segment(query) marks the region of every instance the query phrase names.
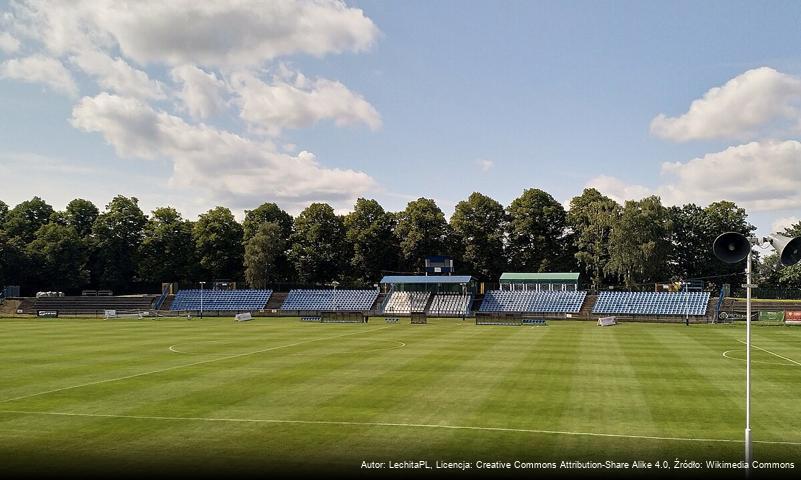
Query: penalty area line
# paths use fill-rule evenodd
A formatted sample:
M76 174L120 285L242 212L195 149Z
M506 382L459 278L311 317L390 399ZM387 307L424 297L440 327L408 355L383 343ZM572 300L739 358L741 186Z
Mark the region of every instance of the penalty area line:
M788 361L798 366L801 366L801 363L773 352L769 350L757 346L752 344L751 346L757 349L765 352L787 361ZM743 344L747 344L746 342L738 339L737 341Z
M130 379L184 368L238 358L301 345L369 332L373 332L385 329L390 327L381 327L375 329L353 332L332 336L325 337L283 345L276 346L249 352L231 355L223 357L199 361L135 374L96 381L34 393L6 399L0 400L0 403L6 403L73 389Z
M239 418L187 417L104 414L59 412L45 412L10 410L0 410L0 414L34 415L118 419L210 422L235 423L279 424L318 425L372 427L389 427L458 430L500 432L532 434L598 437L664 441L694 442L709 443L744 443L744 440L709 438L671 437L590 432L580 432L536 429L497 427L467 426L458 425L372 422L342 421L308 420L257 419ZM801 446L801 442L758 440L753 440L753 443Z

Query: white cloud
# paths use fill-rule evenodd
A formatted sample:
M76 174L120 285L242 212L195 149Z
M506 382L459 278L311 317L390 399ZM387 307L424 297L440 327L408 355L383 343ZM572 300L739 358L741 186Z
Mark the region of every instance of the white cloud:
M10 79L23 81L29 83L41 83L58 92L74 97L78 95L78 88L71 74L59 60L41 55L34 55L27 57L7 60L0 65L0 77Z
M798 128L801 117L801 79L777 71L767 66L747 71L730 80L723 86L710 89L703 97L692 102L688 111L679 117L669 117L661 113L651 121L651 133L659 137L679 142L702 139L744 139L753 138L768 129L781 127L782 122L785 128Z
M273 76L271 83L265 82L248 72L237 72L231 76L231 82L238 97L235 101L241 108L240 116L247 122L252 130L277 136L283 129L309 127L322 120L331 119L338 127L362 123L375 130L381 127L381 118L375 108L360 95L353 92L339 82L321 78L311 80L298 72L290 72L283 68L280 73Z
M594 188L603 194L621 204L628 200L639 200L643 198L655 194L652 190L645 186L629 184L624 181L612 176L604 175L600 175L588 181L585 186Z
M340 0L318 0L280 1L244 0L233 2L198 2L194 0L175 0L168 2L155 0L121 3L110 0L86 0L73 2L33 1L24 2L15 9L16 20L27 32L34 32L49 50L57 55L84 49L88 45L118 45L123 54L140 64L157 63L173 65L190 64L212 66L254 65L280 57L298 54L322 55L349 51L364 51L373 45L379 34L377 27L360 9L348 7Z
M660 171L667 181L655 188L629 184L615 177L602 176L591 180L588 184L617 200L626 199L636 199L653 194L659 195L667 205L694 203L702 205L721 200L729 200L752 211L763 211L801 208L801 143L796 140L756 142L730 147L720 152L712 153L685 162L663 163Z
M277 135L286 129L307 127L326 120L338 126L364 124L374 130L381 126L381 117L369 102L338 81L321 78L309 79L282 66L279 59L295 55L319 56L344 52L360 52L371 48L381 33L360 9L349 7L339 0L197 2L193 0L118 2L110 0L19 0L11 3L5 12L0 11L0 27L9 33L0 37L1 48L37 52L33 56L0 63L0 77L40 83L77 97L79 90L70 71L81 74L81 89L89 93L75 105L70 123L81 131L101 133L120 157L160 159L171 162L174 172L170 184L178 189L191 188L192 194L218 202L252 207L265 199L281 200L290 210L293 202L324 201L340 205L375 187L375 181L364 172L324 167L312 154L293 144L282 149L260 136L246 138L249 133ZM213 118L223 125L244 125L242 135L190 121ZM275 72L271 80L261 80L256 72ZM287 139L275 138L275 144L288 145Z
M801 218L794 216L785 217L779 218L774 221L771 226L771 232L783 232L787 228L800 222L801 222Z
M128 96L145 99L161 99L165 98L164 90L160 82L153 80L143 71L132 67L124 60L120 58L113 58L97 50L84 50L70 57L70 61L86 73L96 78L99 86L104 89Z
M663 187L664 195L677 201L685 197L696 197L705 198L711 201L726 199L741 203L754 211L801 207L801 142L789 140L756 142L730 147L721 152L711 153L684 163L663 163L662 168L663 173L675 179Z
M127 168L100 168L80 160L67 157L51 157L37 153L15 151L17 152L0 152L0 167L3 167L3 181L2 200L13 206L36 195L42 198L58 210L62 210L68 202L78 197L90 200L101 209L116 195L136 196L140 201L140 207L147 213L158 207L168 205L178 208L186 218L194 219L199 214L209 209L213 204L189 191L167 188L166 178L154 178ZM25 169L12 168L20 162L24 163Z
M492 169L495 165L495 163L493 160L485 159L479 159L475 161L475 163L479 168L482 172L487 172Z
M26 152L4 152L0 154L0 165L4 165L7 168L17 165L24 164L26 171L37 171L49 174L93 174L98 172L95 168L70 162L62 158L46 156L34 153Z
M172 160L175 172L169 183L176 187L188 187L217 201L225 202L232 207L251 206L270 199L290 204L305 203L324 200L339 206L351 204L358 196L375 188L375 181L365 173L352 170L327 168L320 165L313 154L303 151L295 156L278 152L271 143L249 140L233 133L212 128L205 125L190 125L178 117L156 110L139 101L102 93L94 98L84 97L74 109L71 123L83 131L101 133L122 157L158 158L165 157Z
M8 53L14 53L19 50L20 46L20 42L13 36L6 32L0 32L0 51Z
M172 80L182 85L182 90L177 94L183 103L184 107L193 118L204 119L218 114L225 110L226 106L225 94L229 92L227 85L213 73L208 73L193 65L185 65L171 69Z

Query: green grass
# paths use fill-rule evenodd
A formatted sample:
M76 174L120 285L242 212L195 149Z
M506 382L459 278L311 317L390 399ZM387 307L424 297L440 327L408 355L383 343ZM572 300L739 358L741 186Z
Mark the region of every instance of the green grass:
M292 471L358 472L360 462L415 459L460 461L493 460L553 461L570 460L740 460L743 451L744 383L744 330L741 326L626 323L605 329L586 322L551 321L548 327L475 326L469 321L442 319L427 325L386 325L375 319L368 325L304 323L288 319L259 319L245 323L209 318L188 320L0 319L0 472L26 473L178 471L182 473ZM756 442L797 442L793 444L755 443L756 460L801 462L801 366L760 349L753 352L753 429ZM801 364L801 327L754 328L754 344Z
M752 302L757 303L774 303L778 302L785 303L801 303L801 299L770 299L752 298ZM725 297L728 299L733 299L739 302L746 302L748 298L744 297Z

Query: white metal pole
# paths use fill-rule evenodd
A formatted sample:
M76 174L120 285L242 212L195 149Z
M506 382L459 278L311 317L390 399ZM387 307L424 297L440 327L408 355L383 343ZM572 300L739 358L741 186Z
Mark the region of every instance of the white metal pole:
M689 326L688 305L689 295L688 297L689 292L688 287L689 289L689 285L686 279L684 283L685 289L685 293L684 297L685 303L685 325Z
M749 251L747 257L747 312L746 327L747 325L746 337L747 335L746 344L746 416L745 439L745 451L746 471L749 471L753 457L751 435L751 341L751 318L752 258L752 253L749 245Z
M200 317L202 320L203 316L203 300L204 286L205 282L200 282L201 286L200 305Z

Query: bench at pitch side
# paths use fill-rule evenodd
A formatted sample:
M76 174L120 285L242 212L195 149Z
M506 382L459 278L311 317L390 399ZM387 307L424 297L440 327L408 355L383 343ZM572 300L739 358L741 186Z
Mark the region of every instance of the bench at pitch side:
M542 318L523 318L522 320L522 324L524 325L535 326L546 326L548 325L546 320Z

